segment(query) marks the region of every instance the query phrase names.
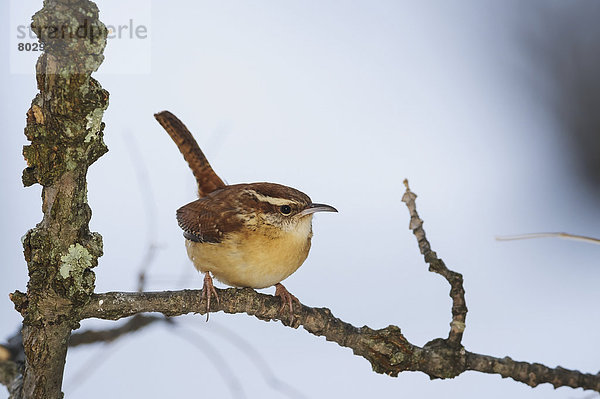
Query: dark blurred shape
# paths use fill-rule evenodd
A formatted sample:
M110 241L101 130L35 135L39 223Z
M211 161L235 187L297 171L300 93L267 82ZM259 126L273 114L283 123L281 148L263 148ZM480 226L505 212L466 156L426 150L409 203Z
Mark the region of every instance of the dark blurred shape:
M576 169L594 189L600 195L600 1L590 0L580 1L547 1L527 2L521 3L521 21L524 25L524 48L531 59L534 77L531 81L538 84L536 97L543 100L558 124L559 130L571 145L567 150Z
M0 344L3 350L3 353L8 353L10 357L1 359L2 361L6 360L10 360L15 362L24 363L25 359L21 330L19 329L14 335L9 338L5 344Z

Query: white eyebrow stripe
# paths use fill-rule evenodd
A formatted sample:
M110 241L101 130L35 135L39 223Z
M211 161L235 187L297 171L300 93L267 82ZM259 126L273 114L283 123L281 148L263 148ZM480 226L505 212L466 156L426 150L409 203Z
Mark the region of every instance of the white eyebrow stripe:
M253 190L247 190L247 192L253 195L260 201L269 203L273 205L279 206L284 205L296 204L297 202L287 199L272 197L263 195Z

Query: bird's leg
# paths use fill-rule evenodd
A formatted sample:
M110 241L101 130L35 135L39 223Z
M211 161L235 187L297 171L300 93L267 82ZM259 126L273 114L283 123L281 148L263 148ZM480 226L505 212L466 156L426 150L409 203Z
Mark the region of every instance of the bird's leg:
M276 288L275 295L281 298L282 303L281 306L280 311L281 313L287 304L290 311L291 318L293 319L293 301L300 304L298 298L291 294L281 283L277 283L274 288Z
M219 304L219 298L217 293L214 287L212 279L210 272L207 272L204 277L204 280L202 292L202 299L206 299L207 303L206 312L207 316L206 321L208 321L209 317L211 298L213 294Z

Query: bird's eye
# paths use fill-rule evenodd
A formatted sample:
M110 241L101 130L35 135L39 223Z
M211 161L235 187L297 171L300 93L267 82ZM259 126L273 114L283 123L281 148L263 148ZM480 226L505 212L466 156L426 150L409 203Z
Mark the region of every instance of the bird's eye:
M280 212L284 215L288 215L290 214L292 210L290 206L288 205L282 205L280 208Z

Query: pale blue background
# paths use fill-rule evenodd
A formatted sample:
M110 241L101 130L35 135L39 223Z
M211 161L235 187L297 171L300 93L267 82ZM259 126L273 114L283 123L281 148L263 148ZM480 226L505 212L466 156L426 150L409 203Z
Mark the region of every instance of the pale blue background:
M523 36L528 32L543 32L543 15L571 12L564 2L485 1L404 1L206 2L185 1L151 2L151 64L144 73L119 73L104 66L128 56L115 44L107 47L105 64L95 76L111 94L104 138L110 149L89 171L89 202L94 212L90 227L104 236L105 252L97 269L97 291L136 290L136 277L147 246L153 242L159 248L149 273L148 290L200 288L202 280L186 257L181 233L174 218L175 208L194 199L194 180L174 145L151 115L166 108L180 117L194 133L219 175L230 183L264 181L284 183L305 191L316 201L334 204L341 212L316 216L314 224L315 235L309 260L284 283L305 305L329 308L344 321L376 328L397 324L411 342L420 345L447 334L450 317L449 287L441 277L428 272L408 226L408 212L401 201L403 177L409 178L432 245L449 267L464 274L468 314L464 344L469 351L597 373L599 369L600 246L551 239L498 243L495 235L540 231L561 231L600 236L598 198L577 174L577 158L569 152L569 132L561 131L554 117L552 81L536 61L536 49ZM267 384L253 362L228 338L224 329L235 332L259 352L277 376L308 398L336 397L587 398L591 393L545 385L534 389L499 376L468 372L451 381L431 381L423 373L402 373L397 379L373 373L367 361L321 338L247 316L216 314L206 324L202 315L177 319L196 334L200 349L158 324L109 346L97 346L69 351L64 388L67 398L141 397L283 397ZM34 76L9 73L8 56L2 58L1 67L0 246L4 268L0 280L0 340L12 334L21 319L8 299L8 292L26 289L27 275L19 238L41 219L39 187L23 188L21 183L24 116L36 91ZM103 21L149 14L115 1L98 1ZM218 368L203 348L219 352L229 369ZM0 41L1 54L10 55L9 33L5 30ZM229 389L218 369L237 381ZM110 322L90 321L82 326L111 326ZM8 3L1 2L0 11L7 21ZM28 1L28 7L39 10L41 2Z

